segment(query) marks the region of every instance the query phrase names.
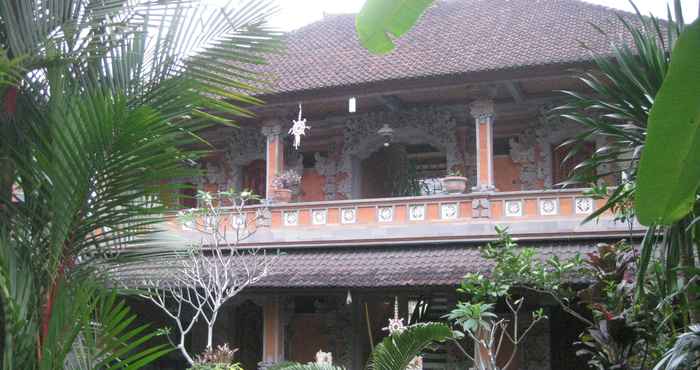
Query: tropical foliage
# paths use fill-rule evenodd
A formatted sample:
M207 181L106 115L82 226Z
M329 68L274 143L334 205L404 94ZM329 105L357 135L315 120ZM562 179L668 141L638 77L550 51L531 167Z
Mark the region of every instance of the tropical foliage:
M110 271L116 266L167 253L151 236L167 208L159 199L164 192L176 192L180 185L171 180L196 174L189 165L201 152L191 148L202 142L196 135L214 122L231 123L230 117L250 115L244 106L258 102L247 95L260 82L251 71L254 64L262 63L262 54L277 48L277 37L262 23L272 8L265 1L250 1L213 10L191 1L117 0L102 2L75 0L37 0L0 3L0 72L2 108L1 120L0 187L0 290L4 315L3 369L102 368L139 368L169 350L158 346L144 349L143 344L154 336L146 327L132 327L133 317L107 286ZM20 200L12 197L13 186L23 194Z
M455 341L462 354L474 363L475 369L486 370L506 369L510 366L518 352L520 346L534 327L547 318L542 308L531 312L531 320L524 328L520 326L522 316L520 312L525 301L525 297L514 295L518 288L530 289L539 292L546 292L559 301L566 298L562 298L564 275L573 271L581 262L577 259L561 263L555 256L542 264L533 249L518 250L518 246L504 229L495 229L500 237L496 242L490 243L480 249L482 257L493 262L493 267L488 277L480 273L470 273L465 276L457 290L463 297L445 317L459 329L454 331L459 339L466 338L475 345L477 356L465 350L459 342ZM502 302L508 309L507 313L498 313L495 306ZM503 361L501 351L507 347L511 348L509 355Z
M668 70L662 85L655 98L649 117L645 149L639 165L638 189L635 200L635 206L640 222L647 225L656 224L669 224L679 221L694 210L700 181L700 103L700 67L697 62L700 57L700 19L687 27L679 26L682 31L673 49L673 57L669 63Z
M634 304L643 308L655 300L660 305L652 314L664 309L669 311L652 334L662 338L677 336L677 330L700 321L700 303L696 297L699 290L696 262L699 251L697 213L697 123L697 86L692 82L700 78L696 62L699 52L697 43L698 23L686 27L683 19L680 0L674 2L675 18L669 9L669 22L663 23L652 17L639 16L636 25L625 24L634 41L634 48L616 46L612 60L606 55L594 55L600 73L582 73L577 77L592 89L590 93L565 92L570 96L570 103L558 109L555 113L589 127L589 132L571 141L578 145L591 136L606 136L607 144L596 151L592 158L578 165L573 177L574 181L596 181L607 175L622 171L621 185L607 195L607 189L600 187L595 190L596 194L609 196L606 206L590 218L594 218L607 210L626 210L624 217L631 221L636 216L649 227L642 243L640 256L637 265ZM583 178L582 173L597 174Z
M637 299L635 272L639 258L634 248L623 241L612 244L600 244L583 258L579 256L564 260L553 257L543 261L533 248L518 246L504 230L498 230L500 239L481 248L482 257L494 264L488 277L481 274L467 274L458 291L466 296L447 317L475 342L484 341L482 353L497 352L490 345L492 336L489 330L500 321L494 309L496 303L517 311L523 296L537 297L554 301L582 327L576 347L578 355L593 369L645 369L659 360L673 343L674 337L684 326L683 313L676 310L674 301L680 294L669 292L669 282L662 265L656 263L642 282L647 292L643 299ZM532 313L536 319L545 319L544 313L536 310ZM481 336L473 335L481 328ZM494 334L494 343L501 342ZM527 329L522 331L521 340L525 335Z

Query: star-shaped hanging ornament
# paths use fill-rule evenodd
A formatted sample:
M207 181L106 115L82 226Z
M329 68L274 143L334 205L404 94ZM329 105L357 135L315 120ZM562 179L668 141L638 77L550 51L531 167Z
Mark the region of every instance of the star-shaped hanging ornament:
M306 125L306 119L302 119L302 106L303 105L299 104L299 108L298 119L293 121L293 125L290 129L288 133L294 136L294 141L293 145L296 150L298 150L301 142L301 136L306 135L306 130L311 128Z
M385 331L388 331L390 335L400 333L405 329L404 320L399 317L399 310L398 297L395 297L394 304L394 317L389 319L389 323L387 327L381 329Z

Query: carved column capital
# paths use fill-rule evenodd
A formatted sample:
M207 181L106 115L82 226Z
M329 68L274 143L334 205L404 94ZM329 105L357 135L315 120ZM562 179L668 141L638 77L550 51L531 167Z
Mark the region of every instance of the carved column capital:
M281 125L277 123L272 123L274 124L267 124L262 127L261 131L263 135L269 138L272 137L278 136L281 134L282 130Z
M470 113L475 119L480 120L478 119L493 118L495 115L495 107L493 99L479 99L474 101L469 105Z

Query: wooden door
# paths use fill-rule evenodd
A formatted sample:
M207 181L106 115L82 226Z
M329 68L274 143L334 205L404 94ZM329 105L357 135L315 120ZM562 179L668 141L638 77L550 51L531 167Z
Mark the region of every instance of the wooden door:
M586 160L591 158L595 151L595 143L587 142L578 148L577 152L574 155L567 159L566 158L568 154L574 147L573 145L568 145L562 146L558 145L553 148L552 159L552 176L553 174L552 183L555 186L570 179L574 172L575 167Z
M263 319L262 308L258 306L250 301L246 301L236 309L235 331L236 333L236 346L239 349L235 356L235 361L240 362L244 369L257 369L259 361L262 361L263 333Z
M266 160L256 160L251 162L246 166L244 167L243 174L243 189L248 189L253 191L257 195L263 198L266 198Z

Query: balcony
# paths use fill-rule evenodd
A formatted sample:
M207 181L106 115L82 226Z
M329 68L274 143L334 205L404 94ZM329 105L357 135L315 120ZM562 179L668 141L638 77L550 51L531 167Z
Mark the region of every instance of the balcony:
M264 215L264 222L241 245L264 247L321 247L399 244L403 245L466 242L480 242L493 239L496 235L495 226L507 227L512 235L521 240L624 238L641 235L644 231L643 227L635 223L631 228L628 224L615 221L610 213L605 213L597 220L582 224L583 220L603 204L605 200L595 200L585 195L584 189L505 192L487 192L450 195L292 203L246 207L247 218L252 219L257 215ZM174 220L168 223L171 229L187 239L198 240L197 233L179 224ZM234 223L233 218L229 214L225 224Z

